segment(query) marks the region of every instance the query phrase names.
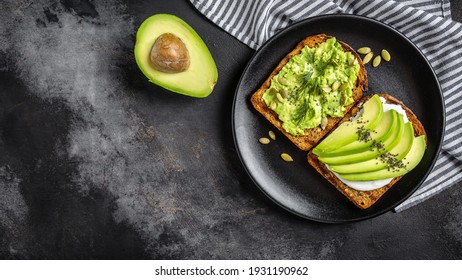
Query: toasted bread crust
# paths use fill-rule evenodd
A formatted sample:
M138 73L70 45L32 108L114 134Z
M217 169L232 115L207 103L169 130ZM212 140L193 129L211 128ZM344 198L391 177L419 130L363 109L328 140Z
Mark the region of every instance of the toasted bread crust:
M402 176L394 178L389 184L381 188L369 191L359 191L349 187L337 178L331 171L327 169L326 165L319 161L317 156L313 153L309 151L308 156L308 163L336 188L352 202L358 207L362 209L367 209L377 202L382 195L391 188L394 184L400 180ZM395 98L387 94L379 94L379 96L386 99L387 103L400 105L406 112L408 119L413 125L415 136L425 135L427 141L427 136L424 127L413 112L401 102ZM354 116L358 110L359 106L373 95L369 95L360 100L357 104L339 123L339 125L345 121L349 120L350 116Z
M288 133L282 128L282 123L275 112L268 107L262 98L265 91L270 87L272 78L277 75L284 65L294 56L300 53L305 46L314 47L324 42L332 37L324 34L320 34L304 38L290 53L286 55L272 72L263 84L251 97L251 102L255 109L260 113L293 143L299 148L304 151L308 151L322 139L342 118L336 118L328 117L328 123L324 130L319 127L317 127L305 130L304 135L299 136L295 136ZM352 98L356 101L345 108L344 112L348 112L351 108L362 96L367 89L368 86L367 73L361 59L355 51L350 46L343 42L339 41L344 51L354 54L360 66L360 68L353 92Z

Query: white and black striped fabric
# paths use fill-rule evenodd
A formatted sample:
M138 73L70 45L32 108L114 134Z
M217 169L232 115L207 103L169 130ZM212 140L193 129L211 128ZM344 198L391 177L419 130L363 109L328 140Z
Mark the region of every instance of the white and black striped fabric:
M446 108L446 126L442 152L439 156L434 168L424 183L412 196L394 210L400 211L410 207L449 187L453 186L462 179L462 119L459 112L462 108L462 24L452 21L449 0L402 0L398 1L382 0L242 0L238 1L228 0L190 0L199 11L223 29L253 49L257 49L275 33L293 23L309 17L323 14L344 13L355 14L373 18L392 26L406 36L420 48L432 65L437 75L442 87Z

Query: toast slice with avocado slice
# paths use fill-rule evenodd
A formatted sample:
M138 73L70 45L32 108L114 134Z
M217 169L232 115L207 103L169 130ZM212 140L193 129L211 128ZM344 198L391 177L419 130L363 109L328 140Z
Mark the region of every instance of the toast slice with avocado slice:
M359 208L366 209L370 207L379 200L379 198L401 179L403 175L414 168L420 161L425 151L427 139L425 129L414 113L400 101L388 94L379 94L377 95L369 95L360 100L345 116L339 123L337 127L330 132L323 141L332 137L338 127L351 123L351 118L355 116L361 110L361 106L370 99L378 96L388 104L400 105L403 109L409 122L404 125L403 131L398 141L388 141L392 143L400 142L390 148L371 143L377 147L385 149L382 154L384 156L369 159L336 165L327 165L318 157L316 147L307 154L309 164L339 191ZM360 182L386 179L391 180L385 186L371 190L361 190L350 187L338 177L340 176L343 180L362 181ZM333 169L340 173L334 174Z
M302 151L308 151L315 145L332 129L363 95L368 86L367 73L360 57L349 45L325 34L318 34L304 39L288 54L284 57L258 90L251 97L251 102L254 108L261 114ZM286 111L283 105L287 101L287 108L298 102L305 102L295 110L299 116L283 116ZM306 123L306 128L293 132L291 122ZM308 88L310 98L299 101L300 95L296 92ZM313 51L320 47L326 47L328 51L320 52ZM293 75L285 69L289 67L298 72ZM356 68L357 72L352 79L351 68ZM341 68L342 73L337 73L336 67ZM338 51L339 45L345 55ZM302 66L306 71L298 71ZM306 64L311 59L312 65ZM333 96L329 101L326 96ZM316 109L308 109L309 106ZM294 63L298 60L299 65ZM332 43L334 39L337 43ZM303 59L299 58L304 55Z

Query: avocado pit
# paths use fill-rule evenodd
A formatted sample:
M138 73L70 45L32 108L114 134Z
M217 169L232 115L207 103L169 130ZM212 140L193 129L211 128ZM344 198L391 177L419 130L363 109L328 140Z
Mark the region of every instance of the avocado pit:
M153 45L150 55L150 61L152 65L156 70L167 73L179 73L184 71L188 69L190 64L190 59L188 50L182 40L178 37L171 33L164 33L157 38Z

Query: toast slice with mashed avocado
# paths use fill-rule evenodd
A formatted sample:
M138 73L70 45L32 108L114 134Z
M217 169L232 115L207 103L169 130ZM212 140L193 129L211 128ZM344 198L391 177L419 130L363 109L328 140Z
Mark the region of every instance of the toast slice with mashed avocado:
M359 56L349 45L325 34L318 34L304 39L288 54L284 57L258 90L251 97L251 102L254 108L261 114L299 148L304 151L308 151L326 135L344 116L361 97L367 89L368 84L366 70Z
M366 209L370 207L397 182L402 178L404 172L408 172L419 163L425 151L427 142L425 129L414 113L400 101L387 94L379 94L375 95L369 95L360 100L345 116L333 130L313 149L307 155L309 164L339 191L359 208ZM329 153L317 148L325 142L335 138L336 131L341 127L354 127L353 121L366 102L373 98L377 99L379 97L383 105L384 111L396 105L395 109L401 112L402 117L397 118L397 123L389 126L391 132L380 140L372 140L373 135L381 129L380 124L370 131L369 137L370 149L356 150L352 153L346 152L348 146L353 147L366 142L361 142L361 135L366 135L355 129L358 134L358 142L353 143L342 146L342 153L331 152L329 159ZM374 156L373 151L378 149L382 151ZM348 132L346 131L342 133L342 140ZM358 123L367 123L367 119L363 121ZM381 183L374 185L377 181Z

